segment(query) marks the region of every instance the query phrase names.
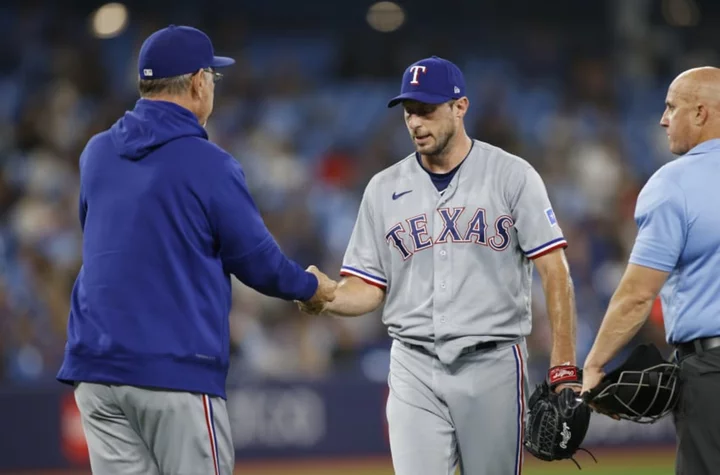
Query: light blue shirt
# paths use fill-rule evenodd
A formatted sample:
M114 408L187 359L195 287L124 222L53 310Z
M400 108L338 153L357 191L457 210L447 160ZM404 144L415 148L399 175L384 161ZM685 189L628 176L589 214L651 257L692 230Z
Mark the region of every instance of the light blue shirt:
M635 218L638 228L638 233L629 262L670 273L669 277L660 293L667 341L673 345L702 337L720 336L720 139L713 139L700 144L681 157L661 167L648 181L641 191L637 200Z

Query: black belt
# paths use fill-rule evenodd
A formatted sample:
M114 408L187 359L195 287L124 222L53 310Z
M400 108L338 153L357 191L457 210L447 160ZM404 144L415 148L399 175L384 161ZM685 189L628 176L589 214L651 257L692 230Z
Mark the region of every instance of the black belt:
M460 353L461 356L472 353L482 350L495 349L497 346L497 342L493 341L486 342L482 342L468 347L463 348ZM429 350L423 346L400 341L400 343L407 347L411 349L433 357L437 358L437 355Z
M689 356L716 348L720 346L720 337L711 337L707 338L700 338L687 342L675 345L678 359L683 359Z

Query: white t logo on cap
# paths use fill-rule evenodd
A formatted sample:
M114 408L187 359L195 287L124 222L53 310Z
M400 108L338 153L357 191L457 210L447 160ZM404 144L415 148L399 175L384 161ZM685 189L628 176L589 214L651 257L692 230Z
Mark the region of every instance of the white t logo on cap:
M415 85L419 84L418 77L420 70L423 73L427 72L426 71L426 66L420 65L415 65L410 68L413 74L413 77L409 84Z
M151 69L144 69L143 72L144 76L148 77L152 77L153 75L153 70Z

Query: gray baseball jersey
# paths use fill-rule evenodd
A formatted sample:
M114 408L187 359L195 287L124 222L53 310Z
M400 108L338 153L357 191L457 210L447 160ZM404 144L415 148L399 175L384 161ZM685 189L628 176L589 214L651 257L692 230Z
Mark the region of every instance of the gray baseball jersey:
M354 275L387 291L382 319L394 339L426 347L437 354L442 363L452 363L465 347L484 341L507 341L528 335L531 330L531 297L532 259L567 245L553 211L542 179L529 163L494 146L475 140L472 149L443 193L439 192L413 154L374 176L367 185L341 270L341 275Z

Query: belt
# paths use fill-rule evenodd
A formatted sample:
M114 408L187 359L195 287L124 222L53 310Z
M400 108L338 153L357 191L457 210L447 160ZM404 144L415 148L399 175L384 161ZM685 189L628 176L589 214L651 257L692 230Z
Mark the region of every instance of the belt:
M707 338L700 338L675 345L678 359L681 359L710 350L714 348L720 347L720 337L709 337Z
M497 346L497 342L493 341L486 342L482 342L468 347L463 348L460 353L461 356L472 353L482 350L495 349ZM400 341L400 343L408 348L436 358L438 356L423 346Z

